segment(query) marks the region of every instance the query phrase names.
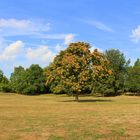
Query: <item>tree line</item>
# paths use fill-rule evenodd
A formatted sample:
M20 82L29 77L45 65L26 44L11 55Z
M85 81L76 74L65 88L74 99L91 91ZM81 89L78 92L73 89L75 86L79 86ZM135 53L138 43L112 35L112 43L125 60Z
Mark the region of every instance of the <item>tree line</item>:
M93 52L89 50L92 46L88 43L82 42L78 42L74 43L71 43L68 48L60 52L54 59L54 61L44 68L42 68L37 64L32 64L29 68L25 68L21 66L15 68L9 79L4 75L2 71L0 71L0 92L7 92L18 93L22 94L33 95L45 93L64 94L64 93L74 95L77 101L80 94L90 94L104 96L116 96L128 92L130 92L135 95L140 95L140 59L137 59L133 66L130 66L130 60L126 60L125 56L120 50L116 49L110 49L105 51L105 53L99 52L96 48Z

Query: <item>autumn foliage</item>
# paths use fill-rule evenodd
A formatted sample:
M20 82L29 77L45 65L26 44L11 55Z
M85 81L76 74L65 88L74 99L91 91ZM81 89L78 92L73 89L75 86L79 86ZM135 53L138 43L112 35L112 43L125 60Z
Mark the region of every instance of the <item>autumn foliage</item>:
M92 52L90 50L91 46L87 43L82 42L78 42L76 43L71 43L67 49L63 51L62 51L57 55L52 63L46 69L46 75L47 79L46 83L50 88L51 92L56 93L63 93L72 94L76 96L76 99L78 99L78 95L90 92L94 85L93 81L96 79L100 80L101 79L109 74L111 74L111 71L107 69L108 62L104 55L100 51L99 53L97 49Z

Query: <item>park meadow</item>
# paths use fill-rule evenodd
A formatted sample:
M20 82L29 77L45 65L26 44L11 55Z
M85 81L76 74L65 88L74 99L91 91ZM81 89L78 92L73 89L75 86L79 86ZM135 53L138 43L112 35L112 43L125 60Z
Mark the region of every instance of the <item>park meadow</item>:
M61 95L47 94L35 96L27 96L18 94L6 93L0 93L0 140L63 140L140 140L140 98L135 96L128 96L106 97L101 97L85 96L80 97L79 102L75 102L73 96Z

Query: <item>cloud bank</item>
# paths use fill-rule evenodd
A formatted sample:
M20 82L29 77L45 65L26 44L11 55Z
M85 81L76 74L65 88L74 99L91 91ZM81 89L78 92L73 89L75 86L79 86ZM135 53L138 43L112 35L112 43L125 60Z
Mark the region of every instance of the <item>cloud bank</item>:
M105 24L99 21L95 20L85 20L84 22L89 25L94 27L100 30L108 32L114 32L114 30L112 28Z
M139 25L134 29L132 31L131 38L133 42L138 43L140 40L140 25Z
M10 19L2 19L4 18L0 19L0 36L4 37L5 36L11 36L26 35L38 35L42 33L42 32L46 32L49 31L51 27L49 26L52 24L48 23L45 23L41 21L37 20L37 21L32 20L24 19L21 20L12 18Z

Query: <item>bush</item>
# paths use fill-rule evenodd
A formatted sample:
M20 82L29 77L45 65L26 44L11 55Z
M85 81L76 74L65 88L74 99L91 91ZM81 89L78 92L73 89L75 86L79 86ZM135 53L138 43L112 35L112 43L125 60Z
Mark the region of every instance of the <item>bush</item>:
M125 92L123 91L125 90L121 89L119 90L118 91L118 95L121 95Z
M25 87L21 93L21 94L28 95L35 95L39 94L37 91L37 90L36 86L32 85L27 86L29 87Z
M115 96L115 93L113 89L108 89L104 91L104 96Z
M0 86L0 91L3 92L10 92L11 90L11 88L9 84L7 84L1 83Z

